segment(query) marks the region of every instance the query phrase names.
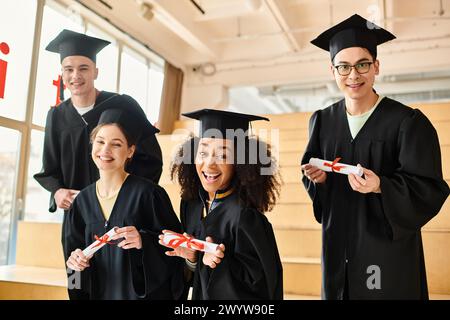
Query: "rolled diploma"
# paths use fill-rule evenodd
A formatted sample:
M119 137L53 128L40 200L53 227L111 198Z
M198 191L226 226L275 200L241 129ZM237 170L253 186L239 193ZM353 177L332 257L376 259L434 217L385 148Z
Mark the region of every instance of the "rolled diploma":
M337 169L333 170L331 166L325 166L325 163L328 163L330 165L334 162L332 161L324 160L316 158L311 158L309 162L309 164L318 168L324 171L331 172L335 172L348 175L349 174L353 174L357 175L361 177L363 175L363 171L362 167L359 167L341 163L337 162L334 166L335 167L341 168L338 170Z
M168 232L163 235L163 243L171 248L175 248L179 246L209 253L213 253L216 251L218 244L213 243L200 240L193 238L186 237L181 234ZM171 240L174 245L170 244Z
M97 240L83 250L83 255L84 253L85 257L88 257L92 255L97 251L103 247L106 243L102 243L98 240ZM105 239L105 237L107 237L106 240L110 240L112 236L113 236L117 233L116 232L117 227L114 227L102 236L101 239Z

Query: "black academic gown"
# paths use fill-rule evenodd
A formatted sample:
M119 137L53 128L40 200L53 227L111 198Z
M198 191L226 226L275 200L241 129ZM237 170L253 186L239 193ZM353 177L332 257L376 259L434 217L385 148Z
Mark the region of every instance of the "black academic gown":
M428 293L421 233L421 228L438 213L449 193L449 189L442 177L440 147L436 132L429 120L418 110L410 108L386 97L380 103L354 139L352 139L347 120L344 100L313 114L310 121L310 139L301 163L307 163L312 156L330 161L338 157L342 158L340 162L355 165L359 164L373 171L380 177L382 194L371 193L364 194L351 190L346 174L328 173L326 183L316 185L303 176L303 182L313 202L314 214L318 222L322 224L322 261L323 277L322 298L327 299L341 299L345 297L352 299L428 299ZM344 295L347 274L347 288ZM372 287L379 284L381 288Z
M158 236L164 228L180 232L181 225L173 209L168 196L164 189L146 179L130 174L125 181L119 193L108 222L104 217L96 195L96 188L95 183L82 190L76 198L67 216L68 221L65 225L65 236L64 241L65 251L70 253L78 248L82 250L95 241L95 235L100 237L114 227L135 226L142 238L142 249L123 249L114 244L107 244L97 251L90 261L90 266L81 272L81 289L69 290L70 299L123 299L127 300L146 299L179 299L184 289L183 269L184 265L184 259L169 257L165 255L166 248L158 244Z
M220 264L214 270L202 263L203 253L199 252L198 262L193 280L193 300L277 299L283 299L282 267L272 227L266 217L255 209L242 207L239 203L237 194L233 193L222 199L214 201L211 206L212 210L203 219L202 216L205 209L204 196L194 200L181 202L181 220L184 231L203 241L207 236L211 236L216 244L225 244L225 256Z
M33 175L39 184L51 193L49 211L53 213L56 209L56 204L54 200L54 193L61 188L81 190L99 178L98 170L91 157L90 133L97 126L101 113L108 108L126 108L136 111L144 117L144 113L137 102L130 96L101 91L97 98L93 109L81 116L74 107L70 99L63 102L57 107L51 108L47 115L43 155L43 167L40 173ZM158 183L162 170L162 156L160 147L154 134L141 137L137 144L135 153L132 160L126 168L127 172L147 178ZM146 132L159 132L152 125Z

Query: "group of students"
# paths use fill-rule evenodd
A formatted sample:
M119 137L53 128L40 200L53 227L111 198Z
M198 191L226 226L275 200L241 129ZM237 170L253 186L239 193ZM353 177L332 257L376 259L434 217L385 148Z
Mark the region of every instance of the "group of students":
M62 238L66 266L80 274L82 286L69 289L70 299L186 299L192 286L192 299L283 299L283 270L273 230L264 213L271 210L277 201L281 184L276 162L270 152L270 145L252 135L249 126L251 121L268 119L256 116L208 109L183 114L200 122L200 135L191 137L181 145L171 165L171 176L181 187L180 221L176 215L167 193L158 183L162 170L161 151L154 134L159 130L150 124L141 108L131 97L96 90L94 84L98 71L95 65L96 55L108 42L64 29L46 48L60 54L64 82L72 97L49 111L45 131L43 170L34 176L51 194L50 212L59 207L65 210ZM310 139L302 159L303 182L313 202L314 214L322 229L323 299L428 299L420 228L436 215L449 194L449 189L442 177L439 141L433 126L422 113L376 93L372 86L379 69L376 47L395 36L355 14L322 34L311 43L331 53L331 70L346 99L313 114L310 123ZM328 173L308 164L311 157L332 160L340 157L344 163L361 164L365 176ZM168 246L163 237L172 232L218 244L213 252L204 252L188 246ZM115 235L94 255L86 256L81 251L113 227L117 227ZM367 286L367 268L374 265L381 269L382 287L373 289Z

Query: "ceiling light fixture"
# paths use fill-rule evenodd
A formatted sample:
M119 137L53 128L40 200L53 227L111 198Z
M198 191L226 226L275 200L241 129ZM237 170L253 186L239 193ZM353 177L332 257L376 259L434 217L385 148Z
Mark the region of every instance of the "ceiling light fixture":
M246 5L249 9L253 11L258 11L261 7L262 5L262 1L260 0L246 0Z
M140 4L139 9L139 15L143 18L149 21L154 17L153 8L153 7L151 4L145 3L144 2Z

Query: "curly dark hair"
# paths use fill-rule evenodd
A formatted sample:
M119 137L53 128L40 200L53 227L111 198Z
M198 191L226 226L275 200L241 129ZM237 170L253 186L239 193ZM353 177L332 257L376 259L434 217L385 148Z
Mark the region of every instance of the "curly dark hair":
M241 164L237 161L236 143L234 143L234 166L235 170L233 181L234 187L239 196L240 201L243 206L254 208L263 213L272 210L280 194L281 178L277 166L277 161L271 154L271 148L269 144L255 137L245 137L245 162ZM197 174L194 160L197 152L200 139L191 135L185 142L181 144L171 163L170 174L172 181L177 180L181 187L181 199L186 200L197 199L201 183ZM262 151L264 156L267 163L263 163L261 157ZM254 150L258 156L253 157ZM252 149L252 154L248 151ZM256 147L256 149L250 147Z

